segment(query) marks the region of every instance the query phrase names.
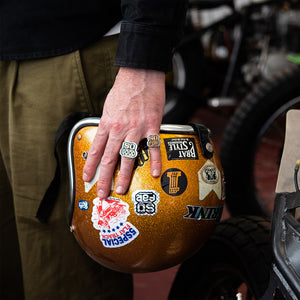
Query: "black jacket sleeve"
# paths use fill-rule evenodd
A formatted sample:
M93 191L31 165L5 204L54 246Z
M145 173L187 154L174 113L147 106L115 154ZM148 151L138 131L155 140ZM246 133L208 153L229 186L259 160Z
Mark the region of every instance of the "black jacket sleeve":
M129 67L150 69L163 71L167 71L171 70L171 66L172 50L177 42L182 32L187 6L187 0L122 0L121 3L123 18L115 62L116 65Z

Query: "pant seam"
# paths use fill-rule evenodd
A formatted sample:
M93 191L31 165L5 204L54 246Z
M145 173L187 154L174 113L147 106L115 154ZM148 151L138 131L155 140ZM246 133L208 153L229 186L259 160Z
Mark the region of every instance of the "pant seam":
M81 61L80 54L79 50L74 52L75 61L77 72L78 72L79 80L81 88L83 99L85 101L89 112L94 112L95 110L95 109L90 99L90 97L86 83Z

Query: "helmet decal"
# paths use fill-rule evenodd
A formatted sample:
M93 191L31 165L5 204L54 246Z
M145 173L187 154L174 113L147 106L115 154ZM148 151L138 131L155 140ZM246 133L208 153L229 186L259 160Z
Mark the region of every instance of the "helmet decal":
M147 139L143 139L139 144L138 149L138 155L136 159L135 160L134 169L136 169L138 167L143 167L145 163L145 162L149 161L150 157L150 155L149 150L147 144Z
M78 200L78 205L79 209L84 211L89 209L89 205L88 201L84 200L80 200L79 202Z
M97 167L95 174L93 178L90 182L84 182L84 185L85 193L88 193L92 188L98 181L100 174L100 166L101 162L100 162ZM111 189L112 191L114 187L114 183L112 178Z
M138 236L139 232L131 223L127 222L127 217L130 215L129 210L129 205L125 202L117 198L109 197L105 199L101 199L98 197L93 200L94 207L93 205L92 219L93 225L95 229L100 230L100 239L104 247L110 248L114 248L124 246L128 244Z
M214 191L219 199L223 198L222 197L222 185L220 172L211 160L207 160L205 164L203 166L198 172L199 186L199 199L202 200L212 191Z
M223 207L224 206L218 207L206 207L200 206L186 205L188 212L186 215L182 216L187 219L202 220L214 220L219 221L222 215Z
M164 141L166 149L167 155L167 159L170 160L197 160L198 158L198 154L194 138L165 138Z
M164 192L171 196L176 196L180 195L186 190L187 186L187 178L185 174L182 170L176 168L173 168L166 170L161 177L161 185Z
M142 216L142 215L146 215L151 216L157 213L157 203L159 202L160 198L160 197L159 193L153 190L138 190L133 193L132 194L132 201L134 204L134 210L136 214Z

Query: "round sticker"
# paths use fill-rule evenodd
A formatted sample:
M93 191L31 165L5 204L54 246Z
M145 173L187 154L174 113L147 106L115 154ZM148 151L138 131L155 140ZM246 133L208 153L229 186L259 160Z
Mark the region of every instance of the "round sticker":
M166 170L161 177L161 186L165 193L166 193L171 196L177 196L183 194L187 187L187 178L185 174L182 170L176 168L172 168L167 170Z
M81 200L78 202L78 206L80 209L85 211L86 210L89 208L89 203L85 200Z
M215 166L213 165L205 165L201 170L201 176L203 181L209 184L213 184L217 183L219 179L219 175Z

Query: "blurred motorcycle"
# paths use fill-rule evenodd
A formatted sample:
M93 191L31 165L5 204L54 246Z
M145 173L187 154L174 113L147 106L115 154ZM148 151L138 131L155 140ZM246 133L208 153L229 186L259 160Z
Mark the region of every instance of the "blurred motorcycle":
M282 35L278 26L278 16L285 6L285 2L280 0L249 1L244 0L242 5L232 0L190 0L184 36L175 49L173 59L173 71L166 76L167 88L167 98L164 117L164 123L186 123L193 113L195 108L202 107L221 107L225 106L233 108L239 103L252 88L254 84L264 77L264 71L270 57L275 55L278 66L285 62L284 57L280 50L282 42Z

